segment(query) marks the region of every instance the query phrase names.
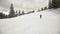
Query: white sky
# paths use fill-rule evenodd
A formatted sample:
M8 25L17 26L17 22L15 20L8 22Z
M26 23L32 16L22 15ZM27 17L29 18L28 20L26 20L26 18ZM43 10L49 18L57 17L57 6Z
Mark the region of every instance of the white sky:
M37 9L48 5L48 0L0 0L0 7L7 8L9 8L11 3L15 4L14 5L14 8L18 8L27 9Z

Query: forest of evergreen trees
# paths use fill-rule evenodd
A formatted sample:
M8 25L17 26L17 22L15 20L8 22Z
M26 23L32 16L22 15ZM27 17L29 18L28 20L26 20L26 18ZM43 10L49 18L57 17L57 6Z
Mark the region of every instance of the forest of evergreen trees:
M60 0L49 0L49 6L48 4L49 8L48 6L49 9L54 8L52 9L60 8Z
M34 10L30 11L27 13L25 13L24 9L21 14L21 10L17 11L14 10L13 4L11 4L10 8L9 15L6 15L2 13L0 13L0 19L9 18L15 17L27 14L34 13L36 11ZM38 12L48 9L47 7L44 7L43 9L42 7L40 11L38 8L37 12Z

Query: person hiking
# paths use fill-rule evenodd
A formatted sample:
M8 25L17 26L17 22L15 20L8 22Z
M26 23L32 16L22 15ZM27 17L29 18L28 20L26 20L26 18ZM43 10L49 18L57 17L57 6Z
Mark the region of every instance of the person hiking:
M40 15L40 18L42 18L42 15Z

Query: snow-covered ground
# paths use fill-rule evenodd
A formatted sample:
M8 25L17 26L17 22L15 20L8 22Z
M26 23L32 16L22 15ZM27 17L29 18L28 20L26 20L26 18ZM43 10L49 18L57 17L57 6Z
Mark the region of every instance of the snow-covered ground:
M52 10L51 8L50 10L40 11L42 12L33 13L21 16L9 19L0 19L0 34L59 34L60 30L59 31L60 25L59 27L60 23L60 9L54 9ZM40 13L42 16L41 20L40 18Z

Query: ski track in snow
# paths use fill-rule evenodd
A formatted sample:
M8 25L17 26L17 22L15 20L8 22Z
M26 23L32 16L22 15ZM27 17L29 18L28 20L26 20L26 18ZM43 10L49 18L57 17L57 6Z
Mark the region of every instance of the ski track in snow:
M60 21L60 14L58 13L60 13L58 9L54 10L47 10L35 13L31 13L31 14L24 15L17 17L9 19L0 19L0 34L59 34L60 29L59 31L59 29L60 25L59 27ZM40 14L42 14L42 18L40 20ZM57 12L56 13L56 11L57 11Z

